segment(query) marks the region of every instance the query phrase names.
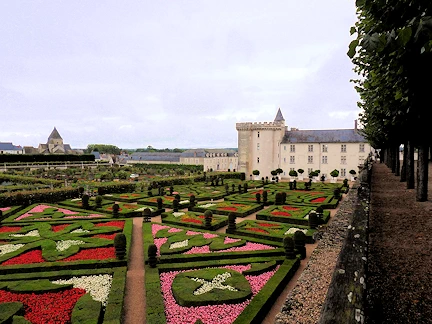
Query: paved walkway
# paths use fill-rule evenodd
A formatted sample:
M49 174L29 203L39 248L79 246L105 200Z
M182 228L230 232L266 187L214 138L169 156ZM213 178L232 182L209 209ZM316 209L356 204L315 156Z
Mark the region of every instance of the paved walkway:
M376 163L373 168L371 198L369 259L368 292L368 311L369 323L396 323L432 323L432 205L431 200L432 168L429 164L429 201L420 203L415 201L415 190L406 190L406 183L401 183L398 178L383 164Z

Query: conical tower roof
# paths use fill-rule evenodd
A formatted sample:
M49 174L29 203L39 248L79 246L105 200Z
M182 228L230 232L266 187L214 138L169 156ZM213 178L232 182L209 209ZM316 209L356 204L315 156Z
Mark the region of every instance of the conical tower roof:
M48 142L52 139L62 139L62 138L56 128L55 126L49 137L48 138Z
M285 120L283 116L280 108L279 108L276 116L274 120L274 122L276 122L285 121Z

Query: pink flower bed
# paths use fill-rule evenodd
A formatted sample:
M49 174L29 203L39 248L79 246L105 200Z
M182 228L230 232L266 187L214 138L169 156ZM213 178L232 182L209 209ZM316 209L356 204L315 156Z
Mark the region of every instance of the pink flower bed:
M154 239L154 244L156 245L157 249L157 256L160 256L160 247L167 242L168 238L156 238L158 239Z
M171 228L168 226L156 224L152 224L152 233L153 237L155 237L158 231L164 229Z
M234 239L229 237L225 237L224 242L224 244L228 244L238 242L242 240L240 239Z
M46 209L51 208L55 208L55 207L41 204L36 206L29 211L22 215L16 218L15 221L18 221L22 219L26 218L30 216L33 216L34 213L38 213L42 212ZM78 214L78 212L76 212L61 208L58 208L57 211L61 212L66 215L69 215Z
M168 233L174 233L181 232L184 230L176 228L170 228L172 229L168 230Z
M250 299L241 303L233 304L226 304L222 302L220 305L215 305L191 307L186 307L178 305L173 296L171 287L174 279L177 274L185 271L173 271L160 274L161 288L164 300L167 323L173 323L192 324L199 320L207 324L230 324L234 322L237 317L241 314L250 302ZM256 276L244 276L250 283L253 295L252 298L261 290L268 281L276 272L279 267L275 269ZM232 265L220 268L230 269L241 273L246 270L250 269L251 265L241 266Z
M0 207L0 211L3 211L1 212L7 211L11 209L11 207Z
M91 218L104 218L105 216L98 214L92 214L88 215L72 216L67 216L63 218L67 219L74 219Z
M211 251L208 245L207 245L200 247L194 247L187 251L182 254L191 254L212 253L233 252L243 252L248 251L265 250L276 249L273 247L268 245L257 243L247 242L245 245L237 247L233 247L223 250Z

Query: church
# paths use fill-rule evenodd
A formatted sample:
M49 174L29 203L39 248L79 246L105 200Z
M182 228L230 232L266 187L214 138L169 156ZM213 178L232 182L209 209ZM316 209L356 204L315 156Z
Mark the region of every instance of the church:
M359 171L359 167L373 149L357 128L357 120L353 129L313 130L300 130L296 128L289 129L285 124L285 120L279 107L274 122L248 122L236 123L236 128L238 132L238 171L251 175L253 170L260 171L259 178L267 176L271 179L271 171L280 168L283 172L280 177L288 179L290 170L304 169L304 177L308 177L310 172L320 170L319 176L325 175L326 179L330 179L330 171L339 170L339 179L350 178L349 170Z
M83 150L75 150L71 148L70 144L64 144L62 138L56 128L55 126L53 130L49 136L46 144L44 143L39 144L38 149L30 146L24 146L24 153L27 154L83 154Z

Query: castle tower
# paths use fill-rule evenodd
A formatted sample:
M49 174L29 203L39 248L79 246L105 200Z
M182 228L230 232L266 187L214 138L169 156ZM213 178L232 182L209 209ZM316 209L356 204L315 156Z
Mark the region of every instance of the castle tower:
M271 177L271 171L279 167L280 159L280 144L285 134L285 122L280 107L273 122L265 122L261 123L253 122L237 123L236 128L238 132L238 147L239 161L238 172L245 172L247 177L251 174L253 170L260 170L260 177Z

